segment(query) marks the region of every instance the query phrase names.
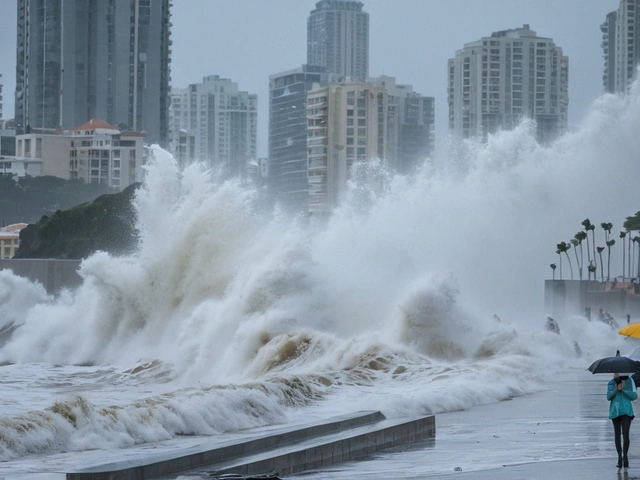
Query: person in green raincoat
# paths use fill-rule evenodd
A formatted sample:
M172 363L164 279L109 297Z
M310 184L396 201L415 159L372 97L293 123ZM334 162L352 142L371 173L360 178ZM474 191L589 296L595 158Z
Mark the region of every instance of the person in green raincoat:
M607 398L610 402L609 417L613 421L615 440L615 444L618 455L618 459L617 468L628 467L629 433L631 423L634 417L634 410L631 402L638 398L637 391L634 380L626 376L620 376L616 372L608 383L607 394Z

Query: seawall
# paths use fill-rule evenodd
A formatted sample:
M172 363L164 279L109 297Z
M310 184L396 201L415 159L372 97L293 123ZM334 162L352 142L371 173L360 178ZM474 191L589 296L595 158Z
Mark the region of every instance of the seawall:
M610 313L620 324L625 317L629 313L633 322L640 321L640 294L636 292L638 284L617 282L609 282L570 280L545 280L545 289L544 293L545 305L545 312L556 318L560 319L569 315L583 315L586 307L590 307L592 319L597 315L599 307Z
M58 294L63 288L74 289L82 283L82 279L78 273L81 260L47 259L2 259L0 262L0 270L9 269L16 275L27 278L33 282L37 282L43 285L48 294Z

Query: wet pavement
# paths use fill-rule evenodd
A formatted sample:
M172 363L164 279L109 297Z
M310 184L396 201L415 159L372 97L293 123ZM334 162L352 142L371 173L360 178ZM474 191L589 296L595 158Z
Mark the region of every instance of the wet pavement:
M595 375L578 369L549 383L550 390L464 411L436 415L436 439L401 451L386 451L358 462L335 465L329 468L286 477L308 480L384 479L389 478L409 480L428 479L526 480L545 479L640 479L640 426L635 421L631 428L630 469L618 469L611 422L608 418L608 402L605 396L609 375ZM634 402L636 413L640 414L640 402Z

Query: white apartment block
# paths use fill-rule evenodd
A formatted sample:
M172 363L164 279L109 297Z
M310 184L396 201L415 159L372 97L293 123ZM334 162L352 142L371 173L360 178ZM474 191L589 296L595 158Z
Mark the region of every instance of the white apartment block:
M22 177L28 175L33 177L50 175L66 179L70 178L69 165L71 141L69 135L50 133L31 133L15 136L16 148L15 157L5 163L10 168L7 172Z
M340 198L345 190L354 163L386 158L387 127L386 123L387 97L384 87L354 80L347 80L340 83L335 83L323 88L309 91L307 95L308 149L309 214L328 214L339 204Z
M568 122L568 59L550 38L540 37L525 24L523 28L495 32L490 36L464 45L448 63L449 132L459 138L486 137L500 130L509 130L515 127L525 118L533 119L536 123L538 141L548 142L566 131Z
M16 156L11 159L10 172L19 175L41 176L50 175L67 179L82 179L87 183L104 184L116 189L122 189L134 182L142 180L143 150L143 141L145 136L144 132L122 132L115 127L99 120L92 120L67 132L51 133L39 133L35 132L16 136Z
M603 83L605 91L626 93L638 75L637 70L640 63L640 0L620 0L618 11L610 12L601 27L603 34L603 39L602 43L604 62Z
M121 189L137 181L142 181L143 177L142 167L143 163L143 142L146 134L142 132L122 132L117 128L99 120L93 120L72 129L70 133L71 140L70 144L69 179L83 179L87 183L105 184L112 188Z
M368 79L368 83L383 86L387 94L387 151L386 164L395 171L405 175L433 155L435 148L435 97L426 97L414 91L412 85L400 84L396 83L395 77L383 76Z
M249 163L257 158L257 95L238 90L238 84L228 79L221 78L216 74L204 78L202 83L192 85L183 89L173 89L171 98L170 119L171 140L175 152L180 143L181 130L192 133L195 137L193 156L200 161L207 161L225 176L246 176Z

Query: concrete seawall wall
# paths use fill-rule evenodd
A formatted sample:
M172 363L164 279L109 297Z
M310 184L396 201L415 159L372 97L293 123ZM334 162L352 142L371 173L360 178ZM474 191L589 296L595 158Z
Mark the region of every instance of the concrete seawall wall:
M82 283L82 279L78 273L81 260L43 259L4 259L0 261L0 270L9 269L16 275L27 278L33 282L37 282L43 285L49 295L58 293L65 288L74 289Z
M626 314L630 314L633 322L640 321L640 296L629 291L621 289L605 289L606 283L595 281L565 280L545 280L545 312L558 319L571 315L583 315L587 306L591 308L592 320L597 315L599 307L610 313L619 323L623 320Z

